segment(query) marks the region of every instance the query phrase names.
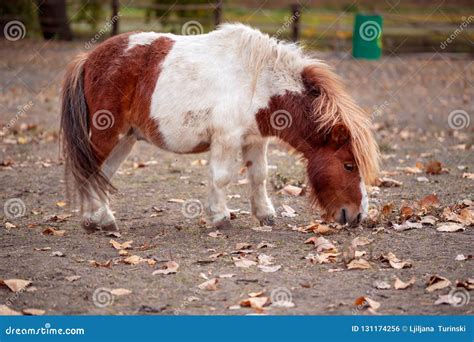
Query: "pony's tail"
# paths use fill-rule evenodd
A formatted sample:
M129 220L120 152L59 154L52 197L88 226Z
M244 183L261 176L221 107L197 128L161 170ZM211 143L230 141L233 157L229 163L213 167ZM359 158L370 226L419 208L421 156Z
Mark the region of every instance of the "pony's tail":
M65 159L66 169L66 185L68 197L70 197L69 184L70 186L71 175L73 179L73 184L80 197L82 205L84 196L91 193L102 198L108 198L108 191L112 190L113 188L106 176L102 173L99 160L95 152L90 139L90 116L85 96L84 87L84 65L87 59L87 54L81 54L71 63L67 69L62 89L62 99L60 129L60 141L62 145L62 151Z

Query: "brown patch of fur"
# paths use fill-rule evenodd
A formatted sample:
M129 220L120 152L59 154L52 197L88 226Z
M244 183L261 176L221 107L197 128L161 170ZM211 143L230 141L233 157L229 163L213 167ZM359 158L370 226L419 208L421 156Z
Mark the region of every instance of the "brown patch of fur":
M206 141L202 141L190 151L185 153L200 153L209 151L210 145L210 143Z
M152 94L161 71L161 63L172 48L173 41L166 37L158 38L149 45L138 45L126 51L130 34L128 33L113 37L104 42L90 54L85 66L85 76L86 96L91 116L91 140L102 163L119 141L119 135L125 133L133 128L139 131L141 136L159 146L164 148L164 142L159 130L159 124L150 117L150 107ZM100 110L109 110L115 118L113 126L104 130L97 129L92 123L93 114Z
M152 96L158 79L161 72L161 64L171 49L174 43L172 39L165 37L160 37L152 42L150 45L136 46L129 50L127 54L132 63L136 68L136 87L134 95L134 100L130 110L132 114L132 121L146 138L158 146L164 148L165 144L159 129L159 123L150 117L150 109Z
M157 39L148 46L137 46L127 51L130 32L108 39L88 55L82 55L72 62L66 73L64 82L61 121L60 127L67 170L71 171L82 199L92 188L100 197L107 197L113 187L101 171L101 165L117 145L120 135L131 131L160 146L164 146L157 122L150 118L150 107L151 97L161 70L161 63L172 47L174 41L164 37ZM110 112L113 117L113 124L105 128L95 124L94 115L100 111Z

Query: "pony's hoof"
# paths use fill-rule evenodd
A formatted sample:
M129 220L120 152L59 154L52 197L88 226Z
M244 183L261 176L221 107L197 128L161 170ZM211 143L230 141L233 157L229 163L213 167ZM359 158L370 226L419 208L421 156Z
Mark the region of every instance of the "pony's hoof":
M88 233L93 233L99 230L100 229L99 225L91 221L83 221L81 224L82 228Z
M260 225L263 226L274 226L275 224L275 217L272 215L265 217L261 219L260 220Z
M112 222L106 225L101 226L102 230L108 232L115 232L119 231L119 229L115 221Z
M232 225L229 219L223 219L215 224L215 227L220 230L227 230L232 228Z

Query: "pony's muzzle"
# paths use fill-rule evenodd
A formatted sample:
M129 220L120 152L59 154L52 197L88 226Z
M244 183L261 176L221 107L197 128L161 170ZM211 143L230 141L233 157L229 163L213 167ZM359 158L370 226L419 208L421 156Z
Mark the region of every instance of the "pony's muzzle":
M359 224L362 220L363 216L361 212L357 211L355 211L351 213L351 210L345 207L344 207L342 208L341 208L337 216L336 217L336 221L340 224L342 225L347 224L350 226L355 226Z

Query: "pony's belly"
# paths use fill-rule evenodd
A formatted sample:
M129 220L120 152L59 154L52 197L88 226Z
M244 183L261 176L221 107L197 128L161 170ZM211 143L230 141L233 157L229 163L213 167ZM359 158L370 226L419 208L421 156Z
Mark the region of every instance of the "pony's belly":
M183 154L192 153L199 153L208 151L210 146L211 140L210 136L205 130L198 132L187 129L184 127L177 131L171 132L162 133L164 140L164 144L163 148L171 152Z

